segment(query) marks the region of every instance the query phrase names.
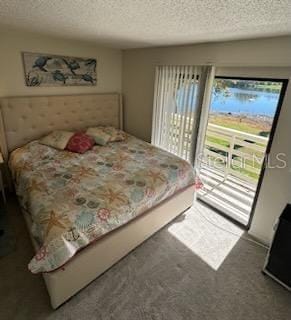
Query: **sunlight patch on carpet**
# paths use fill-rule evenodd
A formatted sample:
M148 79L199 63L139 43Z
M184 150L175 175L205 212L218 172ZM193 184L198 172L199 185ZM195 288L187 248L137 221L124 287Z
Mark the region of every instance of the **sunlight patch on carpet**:
M200 258L214 270L218 270L236 245L242 235L243 235L244 231L230 222L201 206L197 209L197 205L188 210L183 221L179 221L171 225L168 230L174 237L182 243L196 255ZM222 230L224 229L229 231L229 232Z

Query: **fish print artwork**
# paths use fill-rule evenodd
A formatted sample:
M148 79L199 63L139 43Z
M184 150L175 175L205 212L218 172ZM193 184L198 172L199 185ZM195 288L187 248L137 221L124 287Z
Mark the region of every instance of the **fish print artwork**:
M62 56L55 55L23 52L22 54L24 69L26 86L32 87L34 86L38 87L43 86L95 86L97 82L96 67L97 69L97 60L93 58L82 58Z

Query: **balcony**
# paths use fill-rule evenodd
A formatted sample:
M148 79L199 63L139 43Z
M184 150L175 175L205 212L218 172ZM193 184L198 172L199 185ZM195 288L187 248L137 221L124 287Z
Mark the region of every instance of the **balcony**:
M201 179L204 184L204 188L199 191L198 197L241 223L247 225L251 211L258 180L265 154L268 138L243 132L236 130L227 128L209 123L207 129L207 131L203 153L201 169Z
M269 138L212 124L208 122L205 144L201 158L200 178L205 186L198 193L199 198L244 225L248 224L253 202L260 173L263 161L264 161L266 148ZM171 119L171 124L170 128L166 127L164 136L168 139L164 143L165 149L186 159L190 159L192 137L191 130L193 123L191 119L180 114L174 113L165 115ZM181 123L184 123L185 133L187 139L183 140L181 137L182 127Z

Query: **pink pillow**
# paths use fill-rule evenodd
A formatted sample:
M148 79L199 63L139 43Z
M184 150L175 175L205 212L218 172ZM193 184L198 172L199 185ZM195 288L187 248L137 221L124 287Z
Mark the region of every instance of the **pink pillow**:
M93 138L92 138L86 134L81 132L77 132L71 137L66 147L66 150L73 152L80 153L82 154L87 151L91 149L95 143Z

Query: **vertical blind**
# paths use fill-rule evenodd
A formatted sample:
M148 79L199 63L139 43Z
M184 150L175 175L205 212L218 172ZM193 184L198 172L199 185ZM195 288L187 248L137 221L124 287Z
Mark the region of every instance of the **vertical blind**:
M209 85L210 75L213 79L214 73L211 67L191 66L157 66L156 71L152 131L152 143L157 146L173 153L193 163L196 157L195 154L198 146L197 141L198 135L202 137L201 131L203 127L200 123L203 115L205 123L208 117L207 106L205 103L205 96L209 96ZM202 111L202 106L206 109Z

